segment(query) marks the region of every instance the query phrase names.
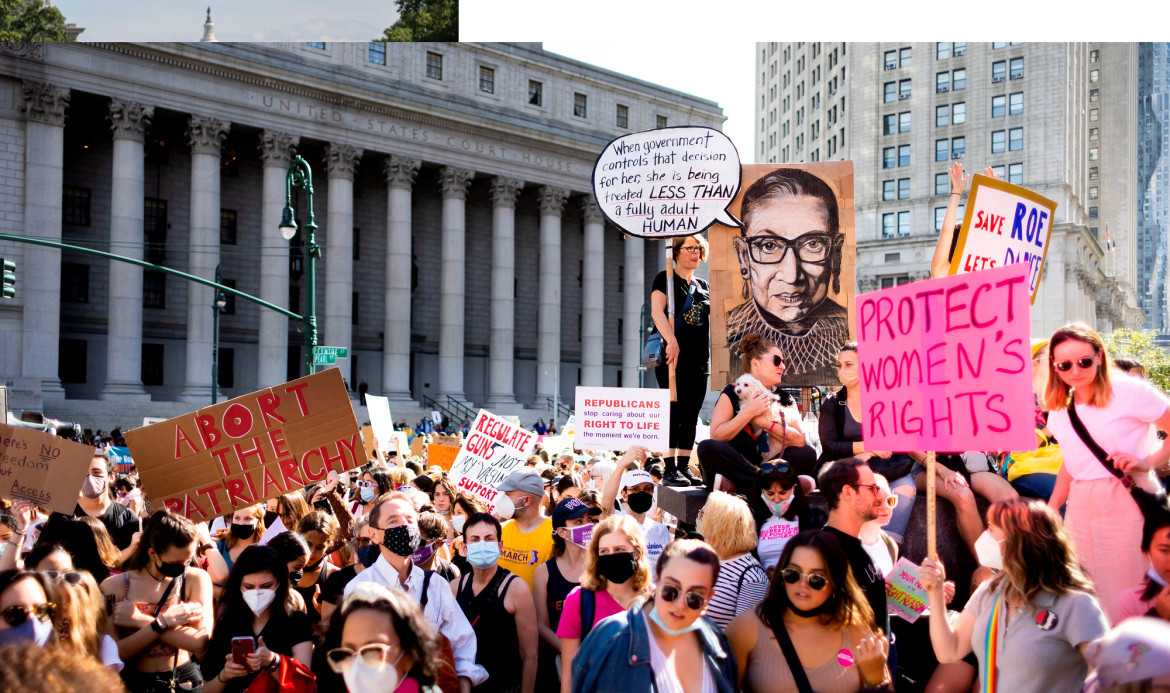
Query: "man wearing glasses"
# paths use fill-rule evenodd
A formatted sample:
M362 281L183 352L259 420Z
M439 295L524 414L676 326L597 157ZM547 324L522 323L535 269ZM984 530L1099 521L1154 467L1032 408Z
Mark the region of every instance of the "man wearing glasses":
M835 295L841 294L840 275L845 237L840 231L837 199L830 187L819 178L799 169L778 169L754 182L743 195L741 236L733 240L743 282L743 302L727 313L727 337L733 365L741 358L736 347L744 334L758 333L776 344L787 358L791 385L821 385L835 381L834 369L837 351L849 338L847 308L829 298L830 288Z

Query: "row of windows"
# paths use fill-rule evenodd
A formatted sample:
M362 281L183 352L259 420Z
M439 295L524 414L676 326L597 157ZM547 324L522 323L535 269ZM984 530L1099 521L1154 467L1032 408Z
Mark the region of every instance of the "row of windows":
M1003 117L1007 114L1014 115L1022 114L1024 110L1023 92L1018 92L1007 96L1003 95L992 97L992 105L991 114L992 118ZM966 102L958 102L953 104L947 104L936 106L935 126L940 127L962 124L966 122ZM883 135L910 131L911 117L909 111L895 114L883 114ZM1097 109L1093 109L1090 113L1090 121L1097 121Z
M907 199L911 198L910 187L910 177L882 181L882 201L891 201ZM1002 179L1014 184L1022 184L1022 163L993 166L993 171ZM949 172L935 173L934 186L934 195L939 196L947 195L951 192L950 187ZM944 207L935 208L935 226L936 232L941 225L942 216L941 212L946 211ZM894 214L903 214L899 212L883 214L883 232L887 224L887 217L892 219ZM1096 187L1090 189L1090 199L1096 199ZM963 212L959 211L958 217L961 221ZM908 233L898 233L898 235L908 235Z
M912 55L912 51L911 47L904 47L898 50L892 50L884 52L884 69L889 70L908 67L911 65Z
M951 71L944 71L936 74L936 93L944 93L952 89L956 91L965 89L966 85L966 68L962 68Z
M936 45L936 60L942 60L947 59L952 56L957 57L965 55L967 48L967 42L938 42Z
M84 384L87 380L87 370L88 344L87 340L65 338L60 340L59 351L59 378L64 384ZM144 386L164 386L164 344L143 343L141 353L141 381ZM234 349L229 347L219 347L217 355L217 380L220 388L234 388ZM295 366L298 371L300 366L298 359L290 359L290 366Z

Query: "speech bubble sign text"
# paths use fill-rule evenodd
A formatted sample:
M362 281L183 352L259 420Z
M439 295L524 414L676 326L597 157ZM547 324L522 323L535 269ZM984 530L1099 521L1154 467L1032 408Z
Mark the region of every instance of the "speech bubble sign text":
M598 158L593 171L593 188L599 207L610 222L632 235L647 238L662 238L697 234L717 222L730 227L740 227L741 223L725 210L740 189L740 159L733 143L720 131L708 127L679 126L646 131L621 137L609 143Z

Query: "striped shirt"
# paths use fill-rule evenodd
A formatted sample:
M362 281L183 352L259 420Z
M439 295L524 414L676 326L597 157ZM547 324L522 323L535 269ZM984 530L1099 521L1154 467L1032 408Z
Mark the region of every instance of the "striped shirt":
M735 616L754 607L763 601L768 589L769 579L762 566L750 552L734 559L722 562L717 581L714 587L714 595L708 604L706 615L722 629L726 629Z

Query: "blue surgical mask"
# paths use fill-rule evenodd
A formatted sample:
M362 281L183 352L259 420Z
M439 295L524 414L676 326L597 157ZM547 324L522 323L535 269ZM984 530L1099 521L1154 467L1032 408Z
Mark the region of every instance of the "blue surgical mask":
M49 638L54 632L52 621L43 622L30 614L26 621L17 627L0 630L0 647L28 642L33 642L42 647L48 642Z
M665 625L658 614L657 605L653 605L650 610L650 619L660 628L672 636L677 636L701 628L700 618L696 617L695 621L690 625L680 629L671 629Z
M500 550L498 542L481 541L477 543L467 545L467 557L470 564L477 568L486 569L496 564L500 557Z
M369 503L374 501L377 497L377 488L373 487L360 487L360 497L363 503Z

